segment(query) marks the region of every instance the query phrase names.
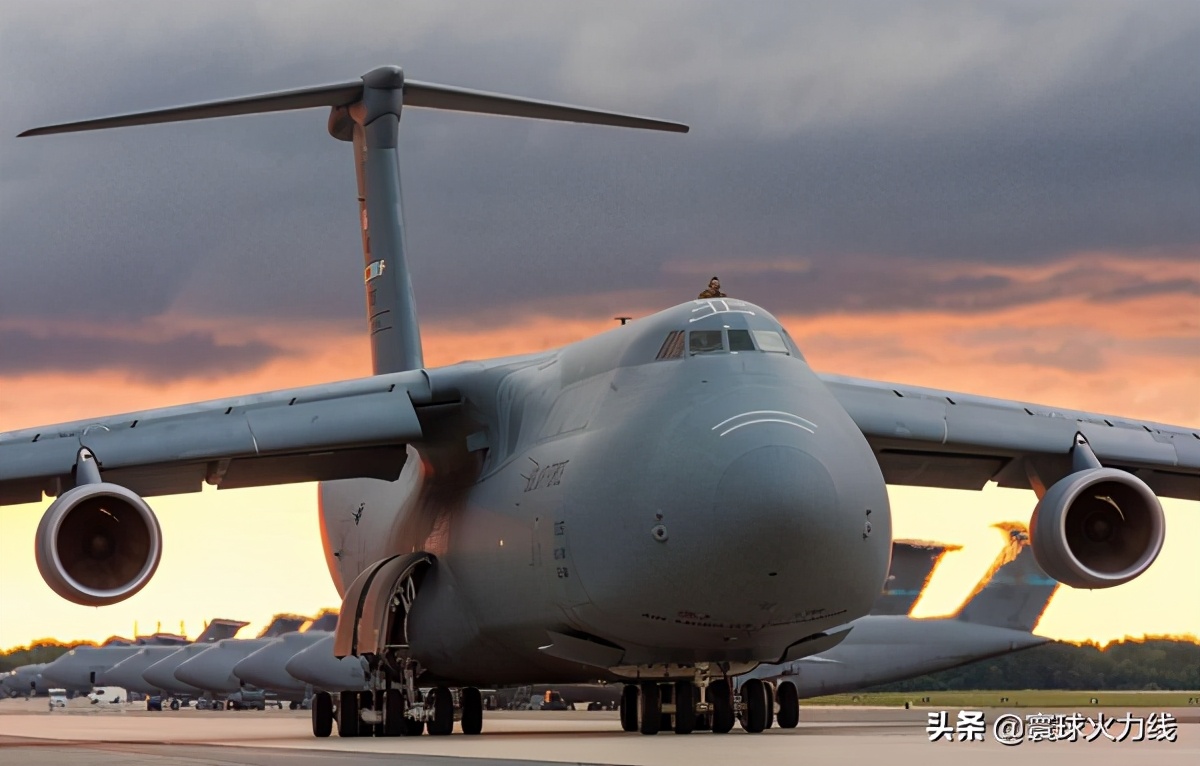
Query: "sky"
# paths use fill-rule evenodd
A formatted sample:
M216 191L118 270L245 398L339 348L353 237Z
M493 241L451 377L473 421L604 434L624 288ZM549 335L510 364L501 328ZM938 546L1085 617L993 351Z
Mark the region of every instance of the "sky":
M642 316L693 297L715 273L730 294L764 306L783 321L816 370L1200 427L1200 5L1193 2L920 3L688 2L316 2L95 3L56 1L0 4L0 431L369 374L351 148L329 137L321 110L23 139L16 133L42 124L353 79L378 65L400 64L409 78L655 116L691 125L685 136L405 109L400 135L408 243L428 366L550 348L610 328L614 315ZM156 579L132 600L97 610L60 601L38 576L31 541L45 503L0 509L0 649L44 636L93 640L157 623L194 634L213 616L249 620L254 633L277 611L313 613L338 603L320 548L313 484L154 498L166 544ZM1168 541L1152 569L1133 583L1106 591L1059 590L1038 631L1067 641L1200 632L1200 600L1180 591L1200 554L1200 502L1166 499ZM954 542L915 613L928 616L955 611L1005 541L991 523L1028 520L1036 499L1030 492L996 489L973 492L891 487L896 536Z

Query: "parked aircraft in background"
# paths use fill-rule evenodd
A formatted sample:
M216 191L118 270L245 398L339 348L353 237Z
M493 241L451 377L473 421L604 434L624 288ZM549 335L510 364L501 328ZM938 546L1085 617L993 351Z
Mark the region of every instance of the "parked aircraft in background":
M936 568L946 553L959 550L961 546L914 540L894 541L889 572L882 594L877 598L870 611L871 615L907 615L929 582Z
M41 674L48 663L37 663L17 667L7 675L0 679L0 689L4 692L4 696L19 696L28 697L48 694L50 689L61 687L59 683L49 681ZM68 686L65 691L70 695L84 694L91 690L90 685L86 687Z
M1109 588L1141 575L1161 551L1166 528L1158 496L1200 498L1200 435L1185 428L814 372L782 325L765 309L733 298L689 301L557 350L426 369L405 246L399 182L398 125L403 105L684 132L683 125L406 80L399 67L382 67L351 82L40 128L33 135L317 107L331 108L327 126L333 137L353 143L373 377L29 429L0 435L0 505L56 497L40 524L34 547L44 579L62 597L95 607L128 598L150 581L161 556L161 528L143 496L195 491L203 481L221 489L320 480L321 525L331 574L343 599L332 654L366 661L371 692L343 691L337 703L346 724L380 735L451 733L458 704L464 734L482 731L482 685L625 681L623 727L654 735L666 721L680 735L694 731L698 714L717 732L728 732L740 713L746 731L760 732L771 711L765 692L734 696L728 677L828 651L847 636L846 624L869 613L886 575L892 534L886 483L980 490L988 482L1035 491L1032 546L1045 572L1074 587ZM324 691L313 698L313 733L330 734L334 700Z
M1032 633L1059 584L1040 569L1029 545L1029 535L1022 524L999 525L1009 538L1007 545L957 614L948 618L916 619L907 616L875 614L853 621L850 635L837 646L821 654L780 665L762 665L739 678L739 686L745 694L766 693L777 701L779 725L788 729L798 724L800 699L852 691L915 677L1051 642Z
M176 676L176 671L183 663L214 647L235 639L226 638L214 643L196 644L183 647L147 667L141 674L145 682L154 686L168 696L179 698L201 697L204 701L203 706L222 709L225 705L217 699L220 695L212 688L191 684ZM296 629L304 623L307 618L295 615L277 615L259 635L257 640L262 641Z
M332 629L336 624L336 614L325 614L314 620L300 618L283 621L277 616L271 627L256 639L230 639L218 643L179 664L174 671L175 678L182 682L203 688L221 696L248 691L269 690L279 699L295 702L305 701L312 693L302 684L299 689L272 687L259 684L234 672L234 668L255 653L285 641L305 641L316 626L314 637L306 645L325 633L321 628Z
M96 685L110 685L133 689L124 683L101 681L100 675L117 664L137 654L143 648L160 648L173 653L188 645L204 645L235 634L248 623L219 619L209 623L194 644L190 643L185 637L173 634L157 634L128 641L124 639L110 639L105 645L97 647L85 646L77 647L62 655L47 665L43 672L47 679L69 687L90 689Z

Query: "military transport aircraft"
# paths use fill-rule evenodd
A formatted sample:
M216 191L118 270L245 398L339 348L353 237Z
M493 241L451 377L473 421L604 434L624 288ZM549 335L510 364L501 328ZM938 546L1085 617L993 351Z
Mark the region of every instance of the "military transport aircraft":
M693 300L553 351L425 368L401 211L397 137L403 105L686 133L680 124L413 81L397 67L382 67L354 81L29 130L27 136L316 107L329 108L328 132L352 144L358 183L367 315L375 374L366 378L27 429L0 435L0 504L27 503L54 496L35 537L39 568L52 590L77 603L100 606L127 598L147 584L160 560L162 531L144 497L197 490L204 481L221 489L317 480L328 566L343 598L333 654L361 657L369 666L373 695L341 695L373 733L451 733L458 704L464 734L482 731L481 685L621 680L646 733L657 731L664 712L684 734L703 713L717 733L731 730L738 712L763 717L766 695L733 696L729 678L765 663L785 663L832 648L873 604L887 571L892 531L886 483L980 490L987 482L1035 490L1031 544L1045 572L1074 588L1114 587L1150 567L1164 542L1164 515L1157 496L1200 497L1200 432L1147 422L813 372L788 332L766 309L734 299ZM313 732L328 735L334 702L325 694L313 698Z
M96 686L117 686L133 691L141 691L141 679L120 678L132 683L115 683L115 678L101 679L107 671L133 657L153 655L164 657L179 651L187 646L198 645L203 646L232 636L248 623L223 619L215 619L209 623L193 643L184 637L170 634L158 634L138 637L131 641L110 641L101 646L79 646L60 656L46 666L43 673L49 681L68 687L85 688Z

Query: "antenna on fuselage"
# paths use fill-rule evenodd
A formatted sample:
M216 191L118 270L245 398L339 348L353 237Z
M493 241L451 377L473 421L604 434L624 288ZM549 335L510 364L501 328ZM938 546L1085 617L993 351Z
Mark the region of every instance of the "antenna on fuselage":
M404 105L416 107L687 133L686 125L641 117L415 81L406 81L401 67L390 66L373 69L357 81L284 91L30 129L18 136L31 136L319 107L332 107L327 127L333 137L353 143L359 200L368 321L371 338L374 374L422 368L423 360L418 321L406 253L397 144L399 118Z

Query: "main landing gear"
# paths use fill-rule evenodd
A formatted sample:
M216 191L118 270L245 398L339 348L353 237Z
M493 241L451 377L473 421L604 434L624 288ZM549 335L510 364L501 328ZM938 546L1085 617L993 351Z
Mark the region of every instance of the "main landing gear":
M620 701L620 721L624 731L653 735L665 730L688 735L694 731L711 731L718 734L730 733L736 720L747 733L760 733L777 721L781 728L795 728L799 719L799 702L796 687L789 683L783 684L776 693L774 685L757 679L746 680L736 696L726 678L717 678L704 687L691 680L679 680L671 682L646 681L625 685Z
M435 737L452 734L456 719L463 734L474 735L482 732L483 705L482 693L475 687L462 688L456 695L449 687L439 686L431 689L422 698L418 692L416 702L410 705L408 693L402 689L388 688L377 691L342 691L336 697L325 691L314 693L311 709L312 730L315 737L330 737L335 721L339 737L376 737L419 736L426 731Z

